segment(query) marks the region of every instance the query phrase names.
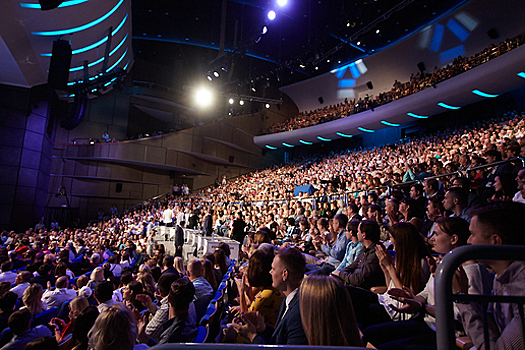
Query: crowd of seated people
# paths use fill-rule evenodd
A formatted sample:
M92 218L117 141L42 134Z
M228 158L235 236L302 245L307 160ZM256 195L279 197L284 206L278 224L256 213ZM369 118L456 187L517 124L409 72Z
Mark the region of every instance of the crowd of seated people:
M467 58L460 56L454 59L452 63L440 69L436 66L432 72L426 73L421 71L416 74L412 74L409 81L403 83L396 80L393 85L390 91L380 93L376 96L367 96L351 100L346 99L343 103L338 104L334 106L329 106L307 112L302 112L280 123L272 125L265 133L275 133L299 129L319 124L341 118L377 107L415 93L430 87L435 87L439 83L478 66L509 51L522 45L525 41L525 34L521 34L513 38L505 40L498 45L491 45L481 52L477 53L473 56Z
M525 155L525 120L523 115L509 113L501 117L391 145L362 150L335 152L329 157L313 156L248 174L194 194L162 198L77 229L47 229L42 225L22 233L4 231L1 235L3 246L0 250L0 322L13 332L2 337L2 349L19 349L34 341L62 343L62 349L140 349L159 343L193 342L199 321L219 283L227 273L230 249L224 243L212 254L183 263L181 258L167 254L163 245L155 241L155 231L158 223L195 228L208 225L227 227L230 235L243 243L235 284L239 297L231 313L230 337L219 337L212 340L251 343L359 346L369 342L379 348L404 348L409 345L435 347L434 300L432 278L437 263L430 253L444 254L469 240L471 244L523 244L523 203L524 194L525 171L521 162L500 163L490 168L469 170L472 166ZM475 293L492 289L482 264L492 267L496 275L495 288L523 292L523 265L519 262L494 263L481 261L465 263L458 273L457 291ZM491 338L494 343L523 345L516 336L517 310L512 306L513 313L496 308L494 321L501 333L494 333ZM465 322L463 329L479 349L483 346L479 331L480 314L475 307L457 306ZM44 313L69 303L70 307L45 324L30 323ZM293 196L295 186L309 184L317 190L313 195ZM431 177L460 169L465 173L437 178ZM386 287L378 294L366 290L374 287ZM391 185L409 182L405 188L394 189ZM469 211L478 204L484 207Z

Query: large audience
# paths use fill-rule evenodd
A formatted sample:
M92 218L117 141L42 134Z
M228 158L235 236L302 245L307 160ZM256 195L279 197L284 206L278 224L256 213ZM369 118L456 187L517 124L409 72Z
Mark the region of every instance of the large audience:
M453 60L453 62L442 68L434 67L433 72L429 72L421 71L411 75L409 81L403 83L395 80L390 91L380 93L376 96L367 96L351 100L346 99L343 103L328 106L311 111L304 111L280 123L272 125L265 133L275 133L289 131L328 122L374 108L399 99L415 93L427 88L434 87L439 83L478 66L522 45L525 41L525 34L521 34L513 38L505 40L498 45L491 45L484 50L470 57L466 57L459 56Z
M224 181L194 194L181 191L121 212L113 206L109 215L83 228L60 228L59 224L48 230L42 223L22 233L3 231L0 252L0 295L1 349L79 349L141 349L158 344L194 342L208 304L223 281L231 281L227 301L231 306L220 331L207 337L209 342L310 345L363 346L369 343L381 349L403 349L411 346L436 348L434 274L440 256L464 244L501 244L524 245L525 168L519 157L525 157L525 115L513 113L386 146L355 150L344 150L325 157L314 155ZM468 261L458 270L452 292L475 294L507 291L513 295L524 295L525 263L517 261ZM225 234L240 242L242 248L238 261L231 261L229 245L222 243L213 254L182 260L182 228L200 229L206 235ZM518 305L503 309L495 303L490 340L490 347L521 349L524 345L520 335ZM478 349L485 348L481 314L475 304L456 304L458 331L468 335ZM169 253L157 234L161 225L176 227L175 252ZM228 268L235 265L235 278L231 278ZM495 274L494 285L486 266ZM300 185L304 192L293 193Z

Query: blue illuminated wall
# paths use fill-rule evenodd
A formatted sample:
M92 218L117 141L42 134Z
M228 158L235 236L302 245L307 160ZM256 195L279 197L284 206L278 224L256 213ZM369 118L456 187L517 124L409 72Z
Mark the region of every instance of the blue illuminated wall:
M362 58L361 70L357 62L349 62L330 72L303 82L284 87L281 90L293 99L300 111L311 110L327 105L337 104L346 98L350 99L362 97L366 94L377 94L391 89L394 81L408 81L411 74L418 72L417 64L423 61L428 72L432 72L435 66L440 68L452 62L454 58L460 55L472 56L493 44L498 45L501 41L515 36L525 31L525 23L522 18L525 8L521 0L504 0L495 2L491 0L476 0L438 19L404 40L380 52ZM490 39L486 32L494 27L500 35L498 39ZM365 86L368 81L372 82L374 89L370 90ZM320 105L317 99L323 96L324 104Z

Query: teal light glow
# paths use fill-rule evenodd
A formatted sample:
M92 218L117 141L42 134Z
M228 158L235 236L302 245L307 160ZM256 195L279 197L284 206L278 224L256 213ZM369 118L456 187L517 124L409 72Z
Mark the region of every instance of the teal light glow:
M462 107L457 107L448 105L442 102L438 103L438 106L448 109L455 110L459 109Z
M374 133L373 132L375 131L373 130L360 127L358 127L358 129L364 132Z
M69 7L67 6L72 6L89 1L87 0L72 0L68 1L65 1L58 6L58 8ZM23 8L36 9L41 9L41 8L40 4L28 3L20 3L20 6Z
M267 145L265 145L265 147L271 150L277 150L278 148L273 146Z
M95 43L85 47L74 50L72 52L73 55L82 53L88 51L101 45L107 41L108 37L107 36ZM112 37L116 35L121 28L122 28L128 17L128 13L123 19L119 25L112 32ZM51 57L52 53L42 53L41 56L47 57Z
M476 89L471 92L479 96L489 98L494 98L500 96L497 94L489 94L481 91L477 89Z
M332 139L326 138L319 136L317 136L318 139L322 141L327 142L332 141Z
M292 148L296 146L283 142L282 145L287 147Z
M313 145L313 142L303 141L305 140L300 139L299 142L305 145Z
M73 28L61 30L47 31L36 32L32 32L33 35L44 36L57 36L75 33L88 29L102 22L112 15L122 4L125 0L120 0L115 7L110 10L110 11L98 19L96 20L81 26Z
M354 136L350 134L346 134L339 132L335 133L339 136L349 138L353 137Z
M128 51L127 48L126 50L120 58L110 67L105 71L108 72L114 69L123 59L126 55Z
M424 116L418 115L410 112L408 113L407 114L407 115L415 118L422 119L427 119L428 117L429 116Z
M388 126L396 127L400 126L400 124L392 123L382 120L381 123Z
M520 77L525 79L525 72L521 72L517 74L519 77L520 75Z
M123 45L127 38L129 34L126 34L126 35L118 45L110 52L109 56L111 56Z
M104 57L102 57L95 61L90 63L88 63L88 67L91 67L96 65L104 61ZM79 67L74 67L69 69L70 72L73 72L83 70L83 67L85 66L77 66Z
M114 78L112 79L108 82L103 85L106 87L110 85L110 84L117 80L117 78Z
M128 61L124 67L123 66L123 70L126 70L130 62L129 59Z

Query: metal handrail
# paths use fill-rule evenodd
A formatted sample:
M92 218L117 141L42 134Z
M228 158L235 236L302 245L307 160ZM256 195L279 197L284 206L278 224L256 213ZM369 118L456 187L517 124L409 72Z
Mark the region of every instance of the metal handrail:
M456 269L464 262L468 260L482 259L501 260L525 260L525 246L501 245L470 245L456 248L445 256L439 265L435 275L435 302L437 341L438 350L446 350L456 348L454 328L454 321L453 301L455 300L466 301L464 300L478 301L482 300L486 303L492 301L513 303L517 301L521 301L522 306L525 301L525 297L516 298L488 295L466 296L454 296L452 293L452 282ZM484 327L484 335L487 350L489 346L488 333L487 327ZM521 319L523 330L523 316ZM523 338L525 343L525 334Z

